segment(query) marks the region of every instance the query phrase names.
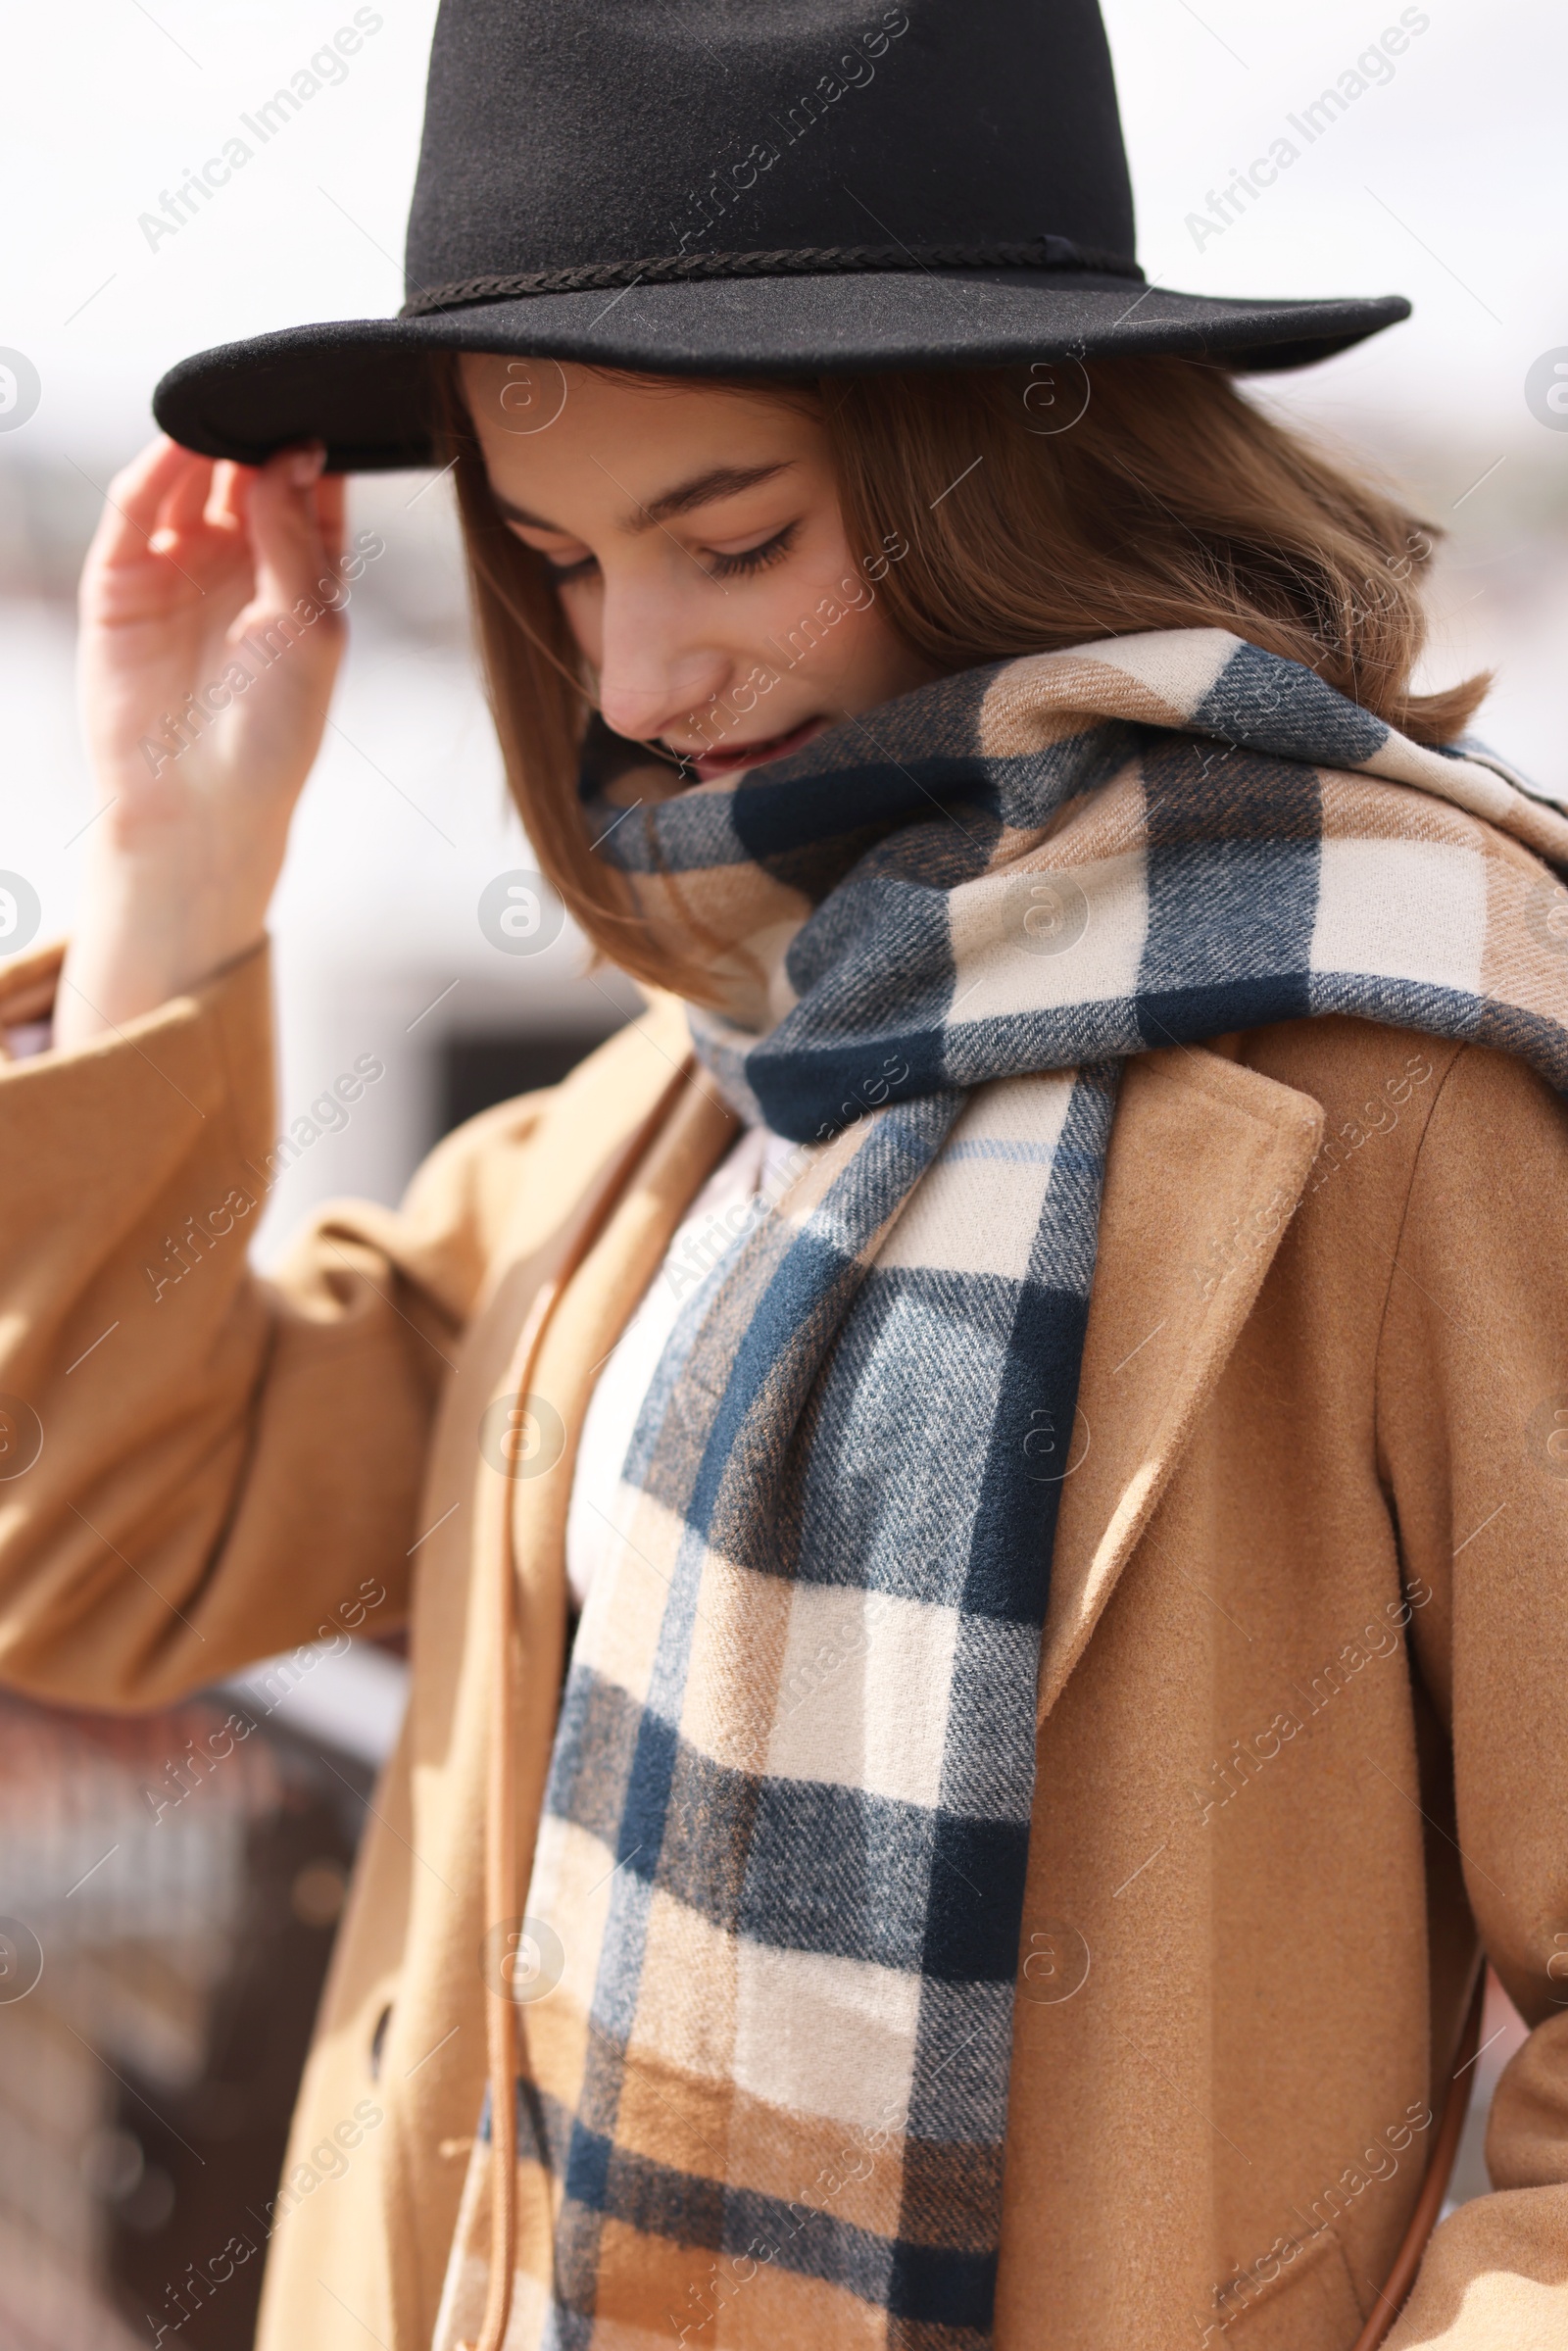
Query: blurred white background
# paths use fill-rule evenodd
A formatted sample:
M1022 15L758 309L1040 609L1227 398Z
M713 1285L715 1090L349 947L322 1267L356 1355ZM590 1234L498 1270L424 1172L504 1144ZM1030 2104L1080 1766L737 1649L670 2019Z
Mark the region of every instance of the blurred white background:
M1553 790L1568 790L1560 642L1568 622L1568 433L1545 429L1525 404L1530 364L1568 339L1561 223L1568 215L1568 16L1545 0L1442 0L1405 12L1406 52L1310 145L1288 126L1401 15L1390 0L1331 0L1291 12L1246 0L1107 0L1147 270L1175 286L1229 293L1409 292L1414 320L1311 373L1279 379L1260 394L1371 453L1448 532L1430 670L1439 676L1490 662L1499 673L1481 730ZM323 90L178 232L150 245L138 221L353 14L335 1L81 0L68 20L37 10L11 22L1 181L9 229L0 345L23 350L42 377L37 413L0 440L0 659L9 751L0 779L0 864L24 872L43 896L45 937L69 926L89 799L72 698L69 586L103 483L149 432L148 395L162 370L190 350L285 322L394 312L434 0L391 0L340 84ZM323 1135L278 1184L268 1219L271 1243L311 1200L349 1189L393 1196L436 1128L443 1041L505 1027L607 1027L629 999L581 978L582 949L569 932L536 961L503 956L481 938L473 908L485 882L528 854L502 802L499 769L468 661L447 485L401 476L357 485L356 512L390 543L356 594L357 634L323 759L309 791L277 909L282 1124L367 1051L389 1066L344 1131ZM1219 231L1192 226L1217 190L1284 134L1301 153L1250 209Z

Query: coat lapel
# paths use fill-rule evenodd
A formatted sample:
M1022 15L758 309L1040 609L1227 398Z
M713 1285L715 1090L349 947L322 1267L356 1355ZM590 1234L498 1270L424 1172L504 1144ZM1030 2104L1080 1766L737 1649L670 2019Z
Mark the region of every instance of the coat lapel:
M1320 1140L1324 1113L1315 1101L1209 1049L1179 1047L1134 1056L1126 1064L1106 1167L1098 1258L1081 1377L1073 1454L1057 1527L1040 1678L1039 1719L1054 1705L1157 1502L1238 1337L1299 1199ZM669 1171L672 1187L652 1219L663 1238L723 1146L729 1122L696 1080ZM685 1038L658 1004L647 1021L663 1049L649 1057L650 1099ZM636 1249L640 1275L620 1303L586 1317L595 1331L589 1360L612 1345L648 1270ZM562 1528L543 1550L555 1559Z
M1109 1151L1072 1456L1058 1520L1041 1667L1039 1720L1053 1708L1161 1495L1254 1300L1298 1202L1321 1136L1324 1112L1316 1102L1210 1050L1174 1048L1136 1056L1127 1063Z

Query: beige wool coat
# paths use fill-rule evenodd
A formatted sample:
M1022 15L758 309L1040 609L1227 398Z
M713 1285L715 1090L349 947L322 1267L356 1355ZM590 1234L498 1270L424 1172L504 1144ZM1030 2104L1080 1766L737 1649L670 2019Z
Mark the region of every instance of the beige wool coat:
M1003 2351L1348 2351L1374 2305L1414 2203L1451 2070L1477 1933L1533 2031L1496 2094L1487 2151L1495 2187L1440 2228L1393 2342L1472 2351L1563 2351L1568 2329L1568 1112L1526 1067L1492 1051L1327 1018L1131 1060L1112 1137L1077 1425L1043 1648L1039 1757L1010 2099L997 2341ZM89 1048L0 1065L0 1383L13 1469L0 1482L0 1676L39 1696L125 1710L161 1704L257 1657L310 1641L375 1584L412 1627L413 1702L373 1804L305 2081L286 2179L269 2247L263 2351L423 2351L429 2340L484 2081L482 1850L490 1641L474 1583L510 1490L521 1585L520 1882L542 1794L567 1629L563 1539L574 1443L592 1377L735 1125L690 1061L680 1007L661 1001L554 1091L491 1109L437 1148L399 1211L356 1203L319 1214L275 1281L246 1268L247 1209L273 1128L268 973L263 954ZM629 1136L653 1132L553 1324L535 1379L568 1432L558 1468L508 1490L477 1443L526 1310ZM47 1014L56 961L45 953L0 970L0 1029ZM316 2185L309 2152L338 2131L348 2168Z

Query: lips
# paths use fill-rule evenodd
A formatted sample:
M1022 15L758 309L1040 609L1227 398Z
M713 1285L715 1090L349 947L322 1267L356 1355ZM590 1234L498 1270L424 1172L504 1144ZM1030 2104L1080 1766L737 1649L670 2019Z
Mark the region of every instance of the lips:
M715 780L789 756L824 729L830 721L816 714L783 734L729 748L710 750L697 755L683 754L689 771L701 782Z

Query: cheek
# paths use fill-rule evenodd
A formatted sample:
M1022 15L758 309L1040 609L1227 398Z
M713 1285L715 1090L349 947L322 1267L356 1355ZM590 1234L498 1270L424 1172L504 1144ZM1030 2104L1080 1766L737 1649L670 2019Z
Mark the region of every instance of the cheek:
M818 676L839 675L861 667L883 638L879 597L841 544L813 549L809 559L783 564L754 582L755 601L749 612L753 635L770 637L781 647L800 640L804 630L812 641L810 670Z
M813 661L816 675L849 703L860 705L885 698L890 672L897 660L897 643L887 626L881 597L872 594L862 577L858 583L851 566L847 565L823 582L820 613L838 612L839 617L827 623L825 637L816 649Z

